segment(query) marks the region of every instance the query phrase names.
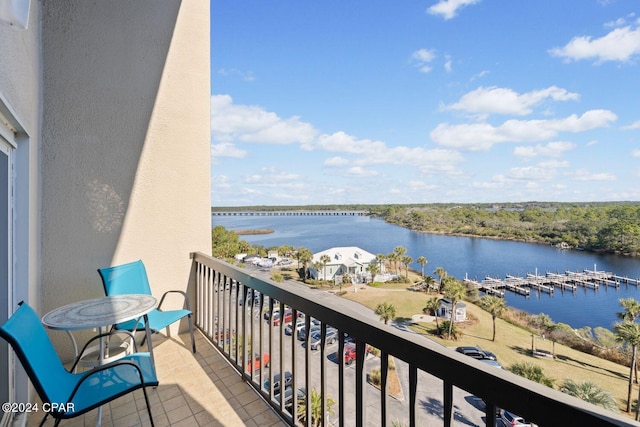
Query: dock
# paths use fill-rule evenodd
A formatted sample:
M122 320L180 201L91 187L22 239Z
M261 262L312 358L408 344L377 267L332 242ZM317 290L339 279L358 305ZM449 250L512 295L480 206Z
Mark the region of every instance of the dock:
M579 288L598 290L600 286L618 288L623 284L627 286L632 285L636 287L640 285L640 278L623 277L610 272L599 271L586 269L580 271L571 271L567 270L563 273L557 273L547 272L543 275L527 273L525 277L517 276L508 274L503 278L487 276L481 281L466 278L462 281L486 294L504 297L507 291L528 297L532 291L553 295L556 289L574 292Z

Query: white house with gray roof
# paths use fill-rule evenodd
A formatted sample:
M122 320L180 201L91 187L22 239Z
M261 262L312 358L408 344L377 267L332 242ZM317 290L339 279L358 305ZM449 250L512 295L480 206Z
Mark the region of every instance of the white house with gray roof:
M360 282L371 276L367 269L371 263L377 263L376 256L358 247L335 247L314 254L311 264L309 267L310 276L315 279L333 280L335 279L339 280L344 274L348 274ZM322 268L316 269L314 264L320 263L324 255L328 256L329 260ZM385 272L383 263L380 267L380 272Z

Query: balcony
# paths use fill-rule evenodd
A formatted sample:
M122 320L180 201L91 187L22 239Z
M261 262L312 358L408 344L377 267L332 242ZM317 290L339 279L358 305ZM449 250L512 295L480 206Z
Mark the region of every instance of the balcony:
M312 420L316 414L329 414L319 421L331 426L391 426L392 422L407 426L442 425L501 425L494 415L497 408L505 408L541 426L570 425L601 426L639 426L632 420L464 356L422 337L387 326L352 303L329 293L290 283L277 283L266 278L267 273L237 267L196 252L193 256L193 283L196 293L197 354L190 353L188 333L176 337L154 336L154 351L160 386L149 393L156 426L190 426L245 425L266 426L305 425L304 419ZM142 393L138 391L131 396L118 399L103 409L102 426L146 425L148 420ZM303 341L285 333L286 316L289 312L293 319L304 313L303 324L309 330L312 318L321 321L320 332L332 326L339 331L337 342L321 341L318 349L312 351L309 333ZM279 392L274 384L282 372L290 372L291 389L298 398ZM64 426L96 425L97 412L93 411L78 419L63 422ZM401 378L402 393L390 396L392 364ZM380 388L373 387L368 380L373 369L380 369ZM40 423L42 413L29 417L28 426ZM354 360L338 356L355 347ZM313 393L312 406L303 406ZM250 357L249 350L258 356L257 361ZM346 344L347 336L356 344ZM314 401L319 408L313 412Z

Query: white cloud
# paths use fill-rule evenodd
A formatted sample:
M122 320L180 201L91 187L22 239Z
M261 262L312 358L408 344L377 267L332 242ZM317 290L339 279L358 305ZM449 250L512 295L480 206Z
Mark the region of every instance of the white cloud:
M516 180L525 180L546 181L552 179L554 174L553 171L546 168L536 167L529 167L511 168L508 173L508 178Z
M622 127L623 130L633 130L640 129L640 120L636 121L630 125Z
M243 71L232 68L230 69L223 68L218 70L218 74L225 77L234 76L239 76L242 80L251 82L255 80L255 77L252 71Z
M631 153L633 157L638 158L640 158L640 149L633 149Z
M568 44L561 48L554 48L549 51L552 55L564 58L566 61L588 59L593 59L598 63L609 61L629 62L635 55L640 54L640 26L633 29L630 25L622 28L616 28L606 35L602 37L594 39L590 36L586 36L574 37Z
M339 167L346 166L349 162L348 160L342 157L338 156L337 156L325 160L323 164L326 166L331 167Z
M618 178L612 173L592 173L585 169L578 169L570 173L567 173L570 177L577 181L614 181Z
M429 73L432 69L432 65L428 65L435 59L436 55L434 50L420 49L412 53L412 60L417 66L422 73Z
M263 108L256 106L236 105L229 95L211 95L211 127L214 140L225 143L229 143L235 141L257 143L281 144L300 143L311 141L318 134L311 124L303 122L296 116L286 119L280 118L277 114L267 111Z
M448 54L446 57L446 61L444 65L445 71L450 72L452 71L452 61L450 56Z
M568 142L558 141L556 142L550 142L544 145L528 146L519 146L514 149L514 155L523 158L530 159L538 156L547 157L558 157L562 155L566 152L575 148L575 144Z
M374 141L367 139L359 139L353 136L349 135L342 131L339 131L332 134L326 134L319 136L316 140L302 144L302 148L308 150L321 149L328 152L335 152L355 154L362 154L371 151L377 151L386 149L385 143L380 141Z
M227 142L223 142L218 144L211 144L211 157L214 162L220 157L243 158L246 156L247 152L248 151L237 148L234 144Z
M487 123L479 123L454 125L443 123L437 126L430 134L431 139L442 146L473 151L489 150L494 144L504 142L529 142L546 140L554 137L560 132L571 132L575 133L606 126L618 118L613 112L606 110L589 110L581 116L572 115L563 119L543 120L509 120L498 126L494 126Z
M466 6L476 4L481 0L440 0L438 3L433 5L427 9L427 13L434 15L440 15L446 20L451 19L456 16L458 9Z
M360 177L367 177L379 175L376 171L368 170L362 167L358 166L355 167L349 168L347 171L347 175L351 176Z
M560 101L575 100L579 99L579 95L554 86L544 89L520 94L508 88L503 88L495 87L480 87L462 96L459 101L447 107L448 109L462 111L479 114L494 114L526 115L532 113L532 107L538 105L547 99L551 99L555 101Z

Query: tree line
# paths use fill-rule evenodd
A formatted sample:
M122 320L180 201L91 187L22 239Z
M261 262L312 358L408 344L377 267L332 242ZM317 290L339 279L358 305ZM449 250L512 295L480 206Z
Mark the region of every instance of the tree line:
M447 234L472 236L551 244L559 244L585 250L636 256L640 255L640 203L544 203L532 202L519 204L515 203L501 204L467 204L457 205L441 204L421 205L381 206L370 211L372 215L379 216L387 222L417 231Z

